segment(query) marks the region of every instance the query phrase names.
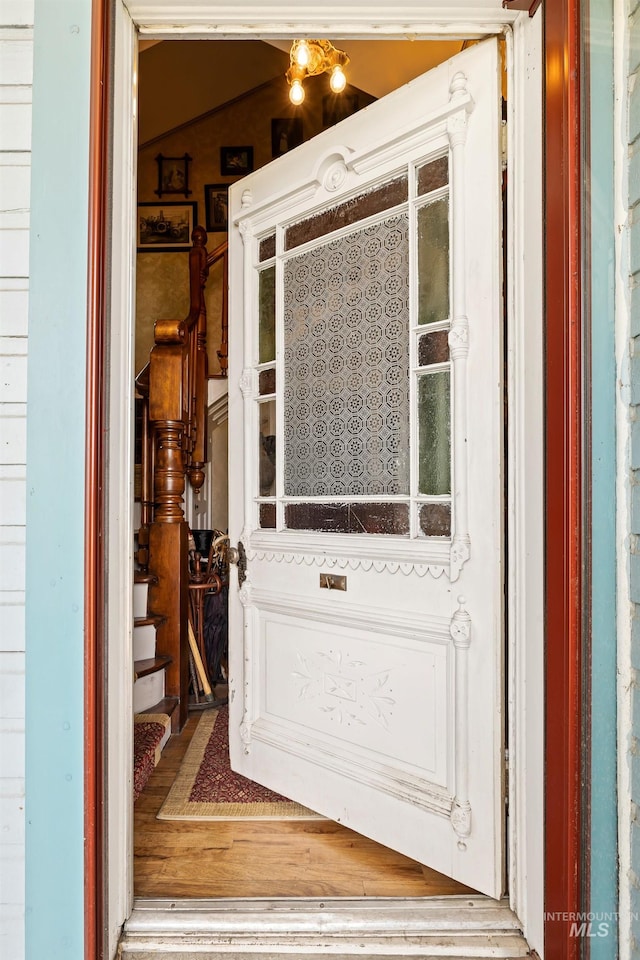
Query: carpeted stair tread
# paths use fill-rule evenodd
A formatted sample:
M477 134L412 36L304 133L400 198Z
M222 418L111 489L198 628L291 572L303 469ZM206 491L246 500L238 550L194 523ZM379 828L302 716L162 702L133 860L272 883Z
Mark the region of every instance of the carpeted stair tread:
M170 722L169 716L162 713L135 715L134 720L134 769L133 783L134 801L138 798L147 782L150 775L160 758L162 746L162 742L166 737Z

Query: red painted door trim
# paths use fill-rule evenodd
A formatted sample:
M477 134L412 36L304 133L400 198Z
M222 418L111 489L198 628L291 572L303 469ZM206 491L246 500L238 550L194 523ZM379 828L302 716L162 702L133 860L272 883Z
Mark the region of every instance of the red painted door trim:
M546 747L545 911L567 913L580 911L579 873L580 783L581 408L580 295L580 180L579 0L559 0L545 7L545 150L546 478ZM108 123L110 0L93 0L90 148L87 391L85 632L85 960L99 960L103 955L104 894L104 658L103 455L105 378L104 361ZM570 924L552 920L545 924L546 956L552 960L577 958L578 939L569 937Z
M105 755L104 694L105 685L104 580L104 399L106 387L104 361L105 350L107 261L106 236L107 219L109 51L110 0L92 0L91 80L90 103L88 272L85 497L85 861L85 960L100 960L104 954L105 887L104 881L105 789L104 766Z
M545 640L546 646L545 691L546 702L545 783L545 912L566 915L580 911L581 636L582 418L581 391L581 283L580 26L580 0L558 0L545 6L545 352L546 390L545 394L546 504ZM570 921L549 918L545 923L545 956L552 960L578 957L579 939L570 937Z

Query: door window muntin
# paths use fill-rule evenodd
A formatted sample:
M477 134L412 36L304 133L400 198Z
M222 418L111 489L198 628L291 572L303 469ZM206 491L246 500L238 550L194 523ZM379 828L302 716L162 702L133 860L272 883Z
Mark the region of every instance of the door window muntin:
M453 364L449 355L447 337L451 324L453 198L450 177L451 165L447 147L442 146L376 178L366 185L294 217L271 224L254 238L254 276L257 280L256 303L260 305L261 274L275 268L275 314L276 352L274 360L260 355L259 327L254 332L252 363L259 385L257 405L276 400L276 435L270 441L276 474L275 491L269 496L260 495L260 476L265 477L259 461L253 482L253 530L314 533L372 533L412 540L433 537L437 543L450 543L456 517L453 499ZM287 263L311 250L402 214L408 216L410 273L408 322L409 328L409 433L410 475L408 495L287 496L284 484L284 414L283 391L286 387L284 327L284 275ZM448 383L449 491L421 492L419 453L421 428L418 419L418 394L423 378L445 373ZM447 315L419 321L420 281L418 266L418 220L426 206L448 203L447 286ZM350 217L345 225L324 233L319 230L310 240L292 243L286 250L288 232L299 223L316 223L327 210L349 207L350 202L376 191L397 197L397 191L389 188L406 178L408 199L364 217ZM324 512L334 520L314 522L307 527L299 521L304 503L315 505L309 512L318 516L317 504L336 507ZM259 458L264 461L264 439L258 438ZM361 522L369 506L372 524ZM408 522L398 507L406 503ZM396 530L392 529L395 517L399 517ZM390 506L385 520L384 505Z

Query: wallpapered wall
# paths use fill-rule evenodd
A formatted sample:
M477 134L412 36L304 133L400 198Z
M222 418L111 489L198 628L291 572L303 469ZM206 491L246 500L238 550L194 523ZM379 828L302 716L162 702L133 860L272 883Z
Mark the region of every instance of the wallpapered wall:
M158 172L157 155L176 157L188 153L192 160L189 166L189 184L192 194L187 198L175 194L163 196L162 201L197 201L198 221L205 226L204 184L231 184L239 178L221 175L220 148L224 146L253 146L254 170L272 160L272 119L301 117L304 141L323 131L323 99L329 93L327 76L308 79L305 84L306 97L303 106L294 108L288 98L288 85L282 75L232 103L141 147L139 151L138 186L138 202L157 202ZM153 344L153 325L157 318L184 318L188 312L188 252L140 252L137 258L137 302L135 360L136 374L144 367ZM216 328L221 309L221 265L212 270L207 286L207 309L209 320L208 348L210 373L217 373L219 369L216 353L220 341ZM357 97L358 109L375 99L362 91L347 87L340 100L332 95L325 108L333 102L349 104L349 97ZM224 233L216 232L209 235L208 249L212 250L226 238Z

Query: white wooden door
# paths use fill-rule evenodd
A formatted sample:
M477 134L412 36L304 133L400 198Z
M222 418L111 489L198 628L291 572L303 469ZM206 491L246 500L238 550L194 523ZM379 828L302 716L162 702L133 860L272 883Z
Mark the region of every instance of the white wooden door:
M246 580L233 568L230 595L230 743L234 770L495 898L503 893L503 504L501 199L499 56L494 39L471 48L232 186L230 193L230 536L246 550Z

